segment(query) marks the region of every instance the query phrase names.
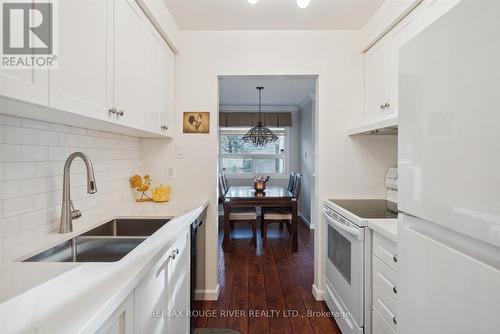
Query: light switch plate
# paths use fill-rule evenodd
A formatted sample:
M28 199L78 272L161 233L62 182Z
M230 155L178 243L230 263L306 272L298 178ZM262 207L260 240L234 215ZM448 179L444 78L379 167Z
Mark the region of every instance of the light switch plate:
M166 172L166 178L169 179L174 179L175 177L175 168L173 167L167 167Z
M176 147L176 155L177 159L183 159L184 155L183 157L183 149L182 145L178 144Z

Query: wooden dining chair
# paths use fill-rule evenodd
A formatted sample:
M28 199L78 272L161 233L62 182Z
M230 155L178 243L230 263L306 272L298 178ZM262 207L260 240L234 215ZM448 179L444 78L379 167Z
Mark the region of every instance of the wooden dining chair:
M263 210L263 215L261 225L261 234L264 245L267 240L267 225L273 223L280 223L280 231L285 224L289 233L291 233L292 213L290 208L268 208ZM294 178L294 185L292 190L292 194L298 199L301 189L301 181L302 175L299 173L295 173Z
M253 235L251 243L255 248L257 244L257 213L255 208L232 208L229 215L229 219L232 231L234 228L236 223L247 223L252 225L252 231ZM220 192L222 195L222 202L224 202L224 197L229 189L229 186L224 172L219 173L219 184Z
M295 181L295 172L291 172L289 176L289 180L288 184L287 189L289 192L293 192L293 189Z

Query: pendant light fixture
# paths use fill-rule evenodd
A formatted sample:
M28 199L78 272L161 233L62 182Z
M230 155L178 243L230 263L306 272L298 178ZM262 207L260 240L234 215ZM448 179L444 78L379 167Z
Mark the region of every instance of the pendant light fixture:
M244 142L250 142L256 146L264 147L269 143L274 142L278 140L278 136L277 136L268 128L263 126L261 115L261 93L264 87L259 86L255 88L259 91L259 120L256 126L252 127L243 137Z

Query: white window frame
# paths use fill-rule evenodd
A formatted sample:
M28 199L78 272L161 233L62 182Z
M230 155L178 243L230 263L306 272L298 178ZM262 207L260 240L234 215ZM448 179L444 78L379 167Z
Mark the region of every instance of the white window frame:
M233 154L223 153L219 144L219 166L223 165L222 161L224 157L237 158L244 158L257 159L262 158L267 159L272 158L284 160L284 164L283 173L272 173L264 174L274 178L288 178L289 174L290 154L289 155L290 133L290 127L283 127L281 128L269 128L274 132L281 135L281 134L285 136L284 147L284 154ZM250 128L230 127L221 127L219 130L219 142L221 142L220 138L224 135L239 135L243 136ZM257 174L253 170L252 173L236 173L226 172L226 177L237 179L239 178L244 179L251 178Z

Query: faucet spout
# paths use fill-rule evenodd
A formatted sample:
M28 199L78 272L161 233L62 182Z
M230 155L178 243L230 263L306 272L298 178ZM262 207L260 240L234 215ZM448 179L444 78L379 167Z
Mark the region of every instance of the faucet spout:
M92 194L97 193L97 189L93 165L89 157L85 154L81 152L74 152L67 159L64 166L63 181L63 194L61 218L60 229L60 233L67 233L73 231L73 219L77 219L81 217L81 212L73 207L70 194L70 171L73 160L78 157L82 159L86 167L87 173L87 193Z

